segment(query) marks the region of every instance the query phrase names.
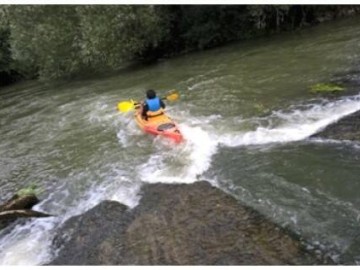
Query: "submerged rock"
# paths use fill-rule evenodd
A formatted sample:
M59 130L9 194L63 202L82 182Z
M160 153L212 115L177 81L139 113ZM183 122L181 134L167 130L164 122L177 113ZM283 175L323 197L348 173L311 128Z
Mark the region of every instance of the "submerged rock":
M342 92L346 89L345 88L337 84L333 83L318 83L316 84L311 86L310 88L310 92L313 93L331 93Z
M332 124L328 126L323 130L311 136L312 137L319 137L327 139L342 140L360 141L360 111L358 111L354 113L341 119L335 123Z
M274 224L254 210L242 205L231 196L205 182L198 182L190 185L182 184L171 185L167 184L147 184L142 189L142 198L138 206L132 209L113 201L105 201L83 214L69 219L58 232L53 241L54 251L60 248L56 257L49 265L282 265L287 264L302 265L323 264L327 261L319 260L316 255L305 250L300 239L285 229Z

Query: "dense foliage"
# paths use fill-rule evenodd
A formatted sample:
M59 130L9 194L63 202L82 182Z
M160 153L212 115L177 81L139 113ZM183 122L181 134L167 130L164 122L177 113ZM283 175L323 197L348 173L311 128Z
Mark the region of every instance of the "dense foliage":
M86 71L94 71L105 68L116 68L128 60L135 54L156 43L162 37L158 23L158 19L152 7L148 6L61 6L48 5L44 6L11 6L7 7L9 22L11 50L13 59L17 61L17 68L19 72L27 77L39 76L48 79L64 77Z
M10 46L10 30L7 23L6 18L4 11L0 9L0 86L9 83L13 81L14 73L12 69L12 63L13 63Z
M190 51L209 48L237 40L242 40L269 33L290 30L360 11L360 7L356 6L248 5L216 5L184 5L144 5L80 5L13 5L0 7L0 85L6 83L7 79L19 74L26 78L57 79L92 72L115 70L133 61L147 61Z

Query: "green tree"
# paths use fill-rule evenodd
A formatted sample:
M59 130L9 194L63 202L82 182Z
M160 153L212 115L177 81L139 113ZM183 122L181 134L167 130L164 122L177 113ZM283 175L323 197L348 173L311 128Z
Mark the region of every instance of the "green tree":
M30 77L38 74L42 78L51 79L78 74L84 71L98 71L106 68L115 69L122 66L126 62L143 56L143 52L150 47L156 47L163 34L158 18L152 6L101 6L97 5L85 6L62 6L45 5L41 6L9 6L9 18L11 33L11 45L14 59L20 62L20 72Z
M6 19L6 10L4 7L0 7L0 71L1 73L8 72L10 71L11 55L9 40L10 35L10 31L7 20Z
M10 67L12 59L11 58L10 44L9 43L10 32L9 28L1 27L0 28L0 73L6 73L10 72L11 67Z
M78 39L77 18L76 14L71 6L56 6L11 6L9 9L9 17L11 33L11 45L13 54L13 58L19 62L19 68L20 72L28 77L33 77L38 75L42 78L46 78L51 79L61 77L70 74L78 68L79 64L78 58L79 48L77 43Z
M145 52L151 48L155 48L163 37L165 32L162 30L160 18L156 14L154 7L150 6L80 6L76 8L80 19L80 27L82 36L81 45L82 50L81 52L84 63L94 68L99 67L106 67L114 69L120 67L129 60L134 60L138 58L146 57Z
M7 18L7 6L0 6L0 86L8 84L18 79L19 74L13 70L16 68L12 56L10 42L10 36L11 32Z

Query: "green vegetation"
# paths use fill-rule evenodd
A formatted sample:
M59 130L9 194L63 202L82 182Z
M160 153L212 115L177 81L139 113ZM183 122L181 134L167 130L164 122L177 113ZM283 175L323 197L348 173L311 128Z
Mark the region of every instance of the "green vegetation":
M310 88L310 92L315 93L331 93L344 91L344 88L336 84L332 83L317 83L319 84L312 85Z
M17 70L27 78L32 78L38 76L43 79L54 79L62 77L66 77L83 72L92 72L104 69L115 69L123 65L125 61L130 60L138 53L148 46L152 46L162 36L158 24L158 19L154 14L154 9L146 6L50 6L8 6L7 10L11 35L12 58L17 61Z
M10 29L7 22L6 17L5 11L1 9L0 10L0 78L1 78L0 82L0 86L7 83L11 82L11 69L13 60L12 59L10 47Z
M350 14L357 14L360 10L360 6L354 6L250 5L184 5L58 5L2 5L0 9L0 65L1 85L12 81L20 76L24 78L50 80L101 72L114 71L133 62L153 61L157 59L191 51L205 49L236 41L276 32L292 30Z
M43 190L36 188L38 187L34 184L31 184L29 187L25 188L22 189L17 192L16 195L18 195L20 197L35 195L38 195L43 192Z

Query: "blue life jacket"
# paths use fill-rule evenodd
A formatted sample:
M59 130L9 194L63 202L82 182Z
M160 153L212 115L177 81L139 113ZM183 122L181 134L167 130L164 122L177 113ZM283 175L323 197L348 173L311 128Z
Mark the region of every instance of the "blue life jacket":
M154 112L159 110L161 107L160 103L160 99L157 97L156 97L152 99L146 99L146 102L148 106L149 110L150 111Z

